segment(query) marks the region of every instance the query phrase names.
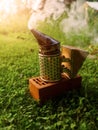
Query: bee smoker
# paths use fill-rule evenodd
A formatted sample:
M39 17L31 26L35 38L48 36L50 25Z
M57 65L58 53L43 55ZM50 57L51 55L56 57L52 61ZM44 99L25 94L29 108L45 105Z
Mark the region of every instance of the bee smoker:
M82 65L88 54L89 53L83 50L73 47L69 46L61 46L60 48L60 42L34 29L31 30L31 31L37 40L39 47L39 60L40 72L40 76L38 77L30 78L29 81L29 87L31 95L35 98L33 99L39 100L42 102L46 101L46 100L64 93L65 92L69 90L75 89L79 89L81 86L82 77L78 75L77 74Z

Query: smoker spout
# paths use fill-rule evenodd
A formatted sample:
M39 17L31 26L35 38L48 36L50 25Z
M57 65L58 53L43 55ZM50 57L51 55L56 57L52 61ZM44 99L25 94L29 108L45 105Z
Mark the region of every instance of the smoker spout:
M56 53L60 51L60 42L45 34L38 31L34 29L31 30L31 31L35 37L40 47L41 52L43 52L48 53L48 52L52 53Z
M56 40L48 36L47 35L40 32L34 29L31 30L31 31L37 40L39 44L39 45L44 46L49 46L54 44L58 44L60 43Z

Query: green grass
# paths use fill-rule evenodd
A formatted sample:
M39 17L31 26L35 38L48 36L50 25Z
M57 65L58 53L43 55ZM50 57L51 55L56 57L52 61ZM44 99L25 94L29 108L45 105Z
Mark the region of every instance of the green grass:
M63 44L78 46L89 51L91 56L87 58L79 73L82 77L82 87L80 91L74 91L68 92L64 95L58 97L48 101L41 106L31 96L28 89L29 83L28 81L30 77L39 76L38 50L38 46L32 34L28 31L15 31L14 33L5 29L6 30L1 30L0 37L0 130L98 130L98 52L98 46L91 43L91 39L85 32L81 32L78 34L67 36L63 34L56 24L53 29L52 25L51 25L43 23L45 24L38 29L59 40Z

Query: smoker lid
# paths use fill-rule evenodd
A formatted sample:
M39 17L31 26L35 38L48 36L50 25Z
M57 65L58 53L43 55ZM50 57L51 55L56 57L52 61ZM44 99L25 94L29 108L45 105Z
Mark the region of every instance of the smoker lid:
M31 31L37 40L39 44L39 45L43 47L44 46L45 47L50 46L54 46L58 44L60 44L60 42L49 36L43 33L41 33L41 32L34 29L31 30Z
M39 52L43 54L50 54L48 55L52 54L55 54L60 53L60 42L49 36L34 29L31 30L31 31L35 37L39 45L40 51Z

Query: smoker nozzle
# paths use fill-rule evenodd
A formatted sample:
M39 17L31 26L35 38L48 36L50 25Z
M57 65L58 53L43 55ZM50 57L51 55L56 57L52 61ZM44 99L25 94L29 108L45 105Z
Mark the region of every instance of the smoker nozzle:
M61 52L60 51L60 42L45 34L38 31L34 29L31 30L31 31L35 37L38 43L40 48L40 52L46 54L53 54Z

